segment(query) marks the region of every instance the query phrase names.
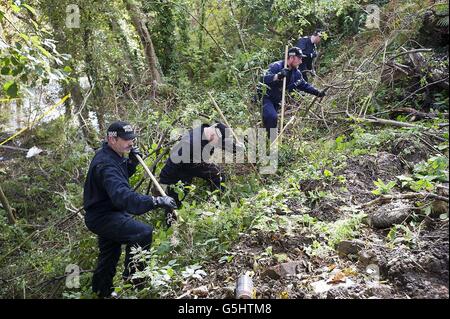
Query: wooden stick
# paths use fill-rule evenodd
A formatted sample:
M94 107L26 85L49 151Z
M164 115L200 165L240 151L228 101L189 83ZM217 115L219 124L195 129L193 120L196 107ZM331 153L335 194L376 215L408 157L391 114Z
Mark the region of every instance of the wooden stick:
M383 195L380 197L376 199L366 203L359 205L359 206L363 208L371 206L391 200L402 199L410 199L421 198L426 199L428 198L436 200L444 201L448 203L449 201L448 197L426 192L419 192L417 193L407 193L392 195Z
M391 60L392 60L400 56L407 54L419 52L430 52L433 50L431 49L424 48L422 49L416 49L402 52L389 58Z
M284 77L283 82L282 94L281 109L280 132L280 136L283 130L284 120L285 99L286 93L286 85L287 79L288 78ZM288 46L286 45L285 49L285 53L284 68L287 68L288 52ZM280 146L282 143L282 137L279 138L280 142Z
M208 92L208 94L212 102L222 119L228 127L230 130L232 134L236 140L236 142L240 143L238 138L234 131L229 123L221 110L213 97L211 93L212 92Z
M10 206L8 201L4 193L3 192L1 185L0 186L0 201L2 204L4 210L6 211L8 219L9 224L13 225L17 222L16 221L14 214L14 211Z
M0 145L0 148L8 149L13 150L28 152L30 150L28 149L17 147L5 145Z
M146 172L153 182L157 188L159 192L162 196L167 196L167 195L159 183L146 164L140 156L136 154L137 155L135 155L139 162L143 167ZM173 210L173 214L177 217L177 214L175 210ZM181 219L180 221L182 221Z
M270 148L276 143L279 138L281 139L282 135L287 127L294 121L296 117L294 116L296 115L292 116L291 118L283 128L279 135L275 138L275 140L271 143Z
M320 99L319 104L322 101L323 97L319 98L318 96L315 96L313 100L307 108L304 113L302 117L306 116L307 115L309 111L318 99ZM327 87L322 91L326 92L330 87Z

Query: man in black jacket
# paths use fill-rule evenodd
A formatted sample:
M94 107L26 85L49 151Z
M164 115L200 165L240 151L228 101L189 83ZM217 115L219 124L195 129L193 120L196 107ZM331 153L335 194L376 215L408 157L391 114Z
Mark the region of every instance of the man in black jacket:
M85 223L89 230L98 235L99 254L97 267L94 272L92 280L92 289L100 297L109 297L113 291L113 278L116 272L116 267L121 254L121 245L126 243L125 269L122 277L129 281L136 270L142 270L145 265L141 264L134 265L131 261L131 247L138 246L148 250L152 241L152 227L146 224L133 219L133 215L140 215L159 207L167 209L177 207L174 199L168 196L164 197L155 197L138 194L130 187L128 179L135 173L138 162L135 155L140 153L133 147L135 136L131 125L125 122L119 121L111 124L108 129L106 140L96 153L89 167L84 187L84 195ZM128 152L130 157L124 157Z
M315 71L313 68L313 60L318 56L316 45L320 43L322 35L322 30L317 30L310 36L306 36L299 39L296 46L300 48L305 56L302 63L299 68L305 81L308 82L308 73L315 75Z
M174 189L176 184L181 181L185 185L190 185L194 177L203 179L209 182L213 190L216 189L223 190L222 184L225 180L224 174L218 165L210 162L210 158L213 154L215 148L223 149L235 153L238 149L243 151L243 145L236 143L231 137L231 133L228 127L222 123L216 123L212 125L203 124L191 130L182 137L181 141L172 148L170 156L167 160L160 174L160 182L167 186L167 194L175 199L178 206L181 206L181 201Z
M313 95L321 97L325 96L325 90L321 91L305 81L299 69L303 62L304 55L301 49L297 47L293 47L288 50L287 68L284 68L284 61L282 60L276 61L270 64L268 69L262 78L262 82L267 86L267 90L265 94L262 98L263 107L262 111L263 123L269 135L271 129L277 128L278 116L278 112L281 103L282 97L283 79L286 78L286 92L299 91L303 91ZM275 138L274 134L269 136Z

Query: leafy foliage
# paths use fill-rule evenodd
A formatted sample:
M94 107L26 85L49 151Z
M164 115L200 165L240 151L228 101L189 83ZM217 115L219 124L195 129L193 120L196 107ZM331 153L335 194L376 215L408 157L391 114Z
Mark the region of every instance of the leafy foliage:
M71 57L69 55L60 53L57 51L55 42L50 31L44 26L38 23L38 17L34 8L25 3L16 4L13 2L8 2L5 7L0 7L0 23L6 26L8 31L4 38L0 38L0 64L1 80L0 84L3 89L2 95L11 98L16 98L22 94L21 89L28 87L34 87L40 83L46 84L50 81L60 81L65 79L70 71L68 66L64 67L64 63ZM23 23L23 27L27 31L21 31L17 26Z
M253 256L256 269L266 261L281 263L290 260L292 251L280 252L277 239L295 239L301 243L297 248L314 260L335 261L337 243L363 237L367 229L365 212L353 206L360 201L366 201L375 178L373 194L382 195L398 191L396 181L372 176L358 185L343 172L349 160L367 155L376 156L381 151L391 151L392 141L402 137L434 152L419 164L402 163L412 171L398 177L402 187L417 191L435 192L439 183L448 182L448 133L442 133L440 125L446 121L441 112L448 110L448 92L432 84L432 71L445 76L449 58L424 52L429 69L388 82L382 74L390 60L405 65L411 62L404 50L415 50L424 7L423 1L379 1L383 22L379 29L369 30L364 27L367 16L365 2L350 0L315 1L285 0L195 1L133 1L154 47L157 67L164 75L160 84L151 82L146 43L137 31L125 1L78 1L82 22L79 28L66 28L66 8L70 0L44 0L40 1L8 1L0 6L0 66L2 91L0 98L26 97L26 89L55 81L60 91L78 93L66 107L66 116L45 123L14 140L22 147L40 146L46 149L43 155L30 159L14 154L0 169L2 186L18 215L17 225L8 225L2 210L0 216L1 267L8 284L1 287L0 295L16 298L91 298L90 281L97 255L96 236L84 228L81 212L84 176L94 152L87 144L89 133L95 137L90 146L98 146L106 124L113 119L126 119L139 129L139 144L148 156L148 165L161 158L154 171L158 175L168 155L164 152L176 142L164 136L174 127L190 128L194 119L209 122L221 119L206 96L210 90L233 127L260 127L260 105L254 102L256 86L269 63L282 58L285 43L294 44L300 36L311 34L318 27L325 28L327 35L319 46L318 75L311 80L319 88L330 86L327 96L289 126L279 153L277 175L260 177L247 165L223 165L228 176L223 193L209 190L202 181L195 180L179 212L184 221L169 229L165 229L162 209L137 218L154 226L152 247L148 252L136 248L134 258L145 262L147 267L134 276L145 281L145 288L139 291L131 284L115 278L116 291L125 298L172 297L189 284L203 284L210 280L207 267L215 261L225 268L239 262L241 256L233 250L245 234L270 238L270 244L260 243L260 250ZM416 224L392 226L387 239L392 244L414 242ZM398 103L429 113L436 119L412 123L412 116L388 117ZM83 271L79 290L66 288L62 279L67 264L78 264ZM310 95L295 94L287 99L288 112L302 111L313 101ZM418 127L381 127L365 122L379 117ZM146 174L140 167L129 183L136 188ZM136 191L152 192L147 180ZM320 214L326 211L332 215L329 221ZM428 109L421 109L427 100L431 100ZM422 143L416 136L426 136L426 143ZM368 178L367 172L354 172ZM445 10L436 6L438 15ZM359 191L362 198L352 198Z

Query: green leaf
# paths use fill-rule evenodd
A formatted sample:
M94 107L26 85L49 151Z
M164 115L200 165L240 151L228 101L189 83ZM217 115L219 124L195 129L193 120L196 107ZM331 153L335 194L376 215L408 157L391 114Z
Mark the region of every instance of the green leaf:
M31 22L36 30L40 29L39 28L39 26L34 20L30 19Z
M35 9L30 6L27 4L22 4L22 6L26 8L31 13L35 16L37 15Z
M12 3L11 5L11 9L16 13L19 13L20 11L20 7Z
M404 181L409 182L413 181L413 178L412 178L408 176L403 175L400 175L396 177L401 181Z
M288 255L284 253L279 253L281 254L274 254L275 259L276 257L277 262L281 263L289 260Z
M168 268L167 271L166 271L169 276L172 277L175 275L175 271L171 268Z
M334 174L330 171L326 169L325 168L323 175L324 173L324 176L328 178L328 177L332 177Z
M25 40L25 41L29 41L30 39L31 38L27 35L23 33L19 33L19 36Z
M384 182L380 179L378 177L378 180L373 182L375 186L380 187L380 188L385 186Z
M10 59L7 57L3 58L1 59L3 60L1 60L4 66L8 66L10 63Z
M72 72L72 68L69 66L65 66L63 69L64 72L68 73Z
M48 58L51 58L52 57L50 53L45 49L42 46L38 45L37 46L37 47L41 52L42 53Z
M10 68L5 66L5 67L2 68L0 72L2 75L9 75L11 71L11 70Z
M372 191L371 190L372 194L377 195L381 195L381 191L378 189Z
M396 182L395 181L391 181L387 184L387 188L391 189L392 188L396 185Z
M3 85L3 89L6 94L10 97L14 98L17 97L18 90L18 86L16 82L12 81L8 81Z
M19 65L17 68L12 71L12 75L15 76L16 76L22 72L24 68L23 65Z

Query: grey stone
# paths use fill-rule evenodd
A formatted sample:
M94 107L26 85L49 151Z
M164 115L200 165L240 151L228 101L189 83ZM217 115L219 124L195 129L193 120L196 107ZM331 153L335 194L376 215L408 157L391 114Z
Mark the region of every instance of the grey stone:
M364 242L359 240L343 240L345 241L341 241L337 246L337 250L340 257L345 257L349 255L358 255L359 251L364 248Z
M303 267L303 262L299 261L291 261L274 266L267 269L261 274L261 277L268 277L276 280L289 276L294 276L299 273L300 273Z
M369 220L369 225L375 228L383 229L388 228L395 224L399 224L405 221L409 216L411 212L411 206L409 203L402 200L397 200L381 206L375 209L375 211L370 215Z

